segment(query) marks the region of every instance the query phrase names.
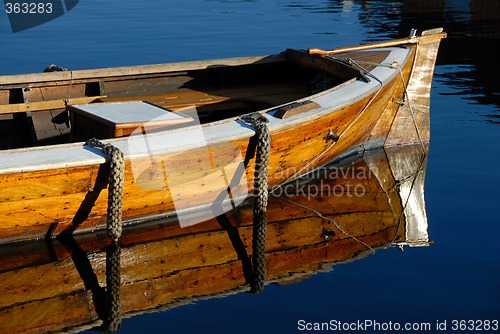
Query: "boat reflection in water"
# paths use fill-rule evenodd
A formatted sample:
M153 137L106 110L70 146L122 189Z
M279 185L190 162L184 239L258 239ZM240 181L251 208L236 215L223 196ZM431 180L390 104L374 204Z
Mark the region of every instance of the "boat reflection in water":
M153 310L163 310L197 298L247 291L252 274L252 201L248 200L232 211L203 223L183 228L174 220L153 222L143 225L125 227L119 245L111 245L105 231L81 235L60 235L57 239L0 246L0 279L0 328L2 333L17 332L40 332L66 330L77 331L92 328L111 331L119 329L122 318ZM429 244L424 198L424 183L427 147L411 146L350 153L338 159L334 163L280 188L273 189L268 203L266 249L267 283L293 281L334 264L353 260L370 254L376 250L394 246L424 246Z

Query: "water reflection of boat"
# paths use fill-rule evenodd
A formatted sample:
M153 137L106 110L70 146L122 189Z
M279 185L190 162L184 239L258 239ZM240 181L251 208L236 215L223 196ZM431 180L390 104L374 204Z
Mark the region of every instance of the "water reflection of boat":
M268 228L266 250L268 281L284 284L303 278L332 264L350 261L368 254L373 250L394 245L428 245L427 226L423 194L427 148L419 145L403 148L390 148L345 154L330 165L275 190L268 205ZM158 311L192 300L248 290L247 284L251 271L252 207L246 202L234 210L204 223L183 228L174 220L150 223L139 228L135 225L127 226L120 240L121 256L116 259L121 263L121 314L126 317L148 311ZM75 331L99 325L109 314L105 306L106 267L105 262L110 243L104 231L91 234L61 235L56 239L0 246L0 326L2 333L16 332Z
M440 40L447 35L440 29L432 29L404 39L330 51L314 50L307 51L289 50L275 56L245 58L107 69L57 72L0 77L0 202L0 243L55 236L63 231L88 231L103 227L106 220L108 190L106 182L109 171L103 154L80 143L66 143L70 123L73 141L86 140L92 137L104 139L126 153L123 218L128 224L158 218L158 214L171 215L198 206L209 205L226 190L227 180L237 179L236 189L230 188L231 194L253 189L255 160L252 149L256 131L239 117L255 112L267 121L272 140L268 165L269 187L280 185L310 169L323 165L354 146L377 147L429 140L428 114L431 82ZM178 112L181 107L196 105L202 124L194 125L194 117ZM135 129L148 132L146 140L139 136L124 137ZM227 170L219 167L220 161L232 163ZM138 177L133 168L144 164L151 166L141 168ZM171 188L181 183L184 194ZM72 116L71 123L66 116L70 110Z

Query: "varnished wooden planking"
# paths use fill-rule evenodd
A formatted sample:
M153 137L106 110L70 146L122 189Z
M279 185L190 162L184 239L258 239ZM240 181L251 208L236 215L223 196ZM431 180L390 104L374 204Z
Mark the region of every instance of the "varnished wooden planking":
M122 284L128 284L136 281L171 275L177 272L205 267L215 267L222 264L237 261L239 257L225 231L213 231L194 235L187 235L123 248L121 258ZM84 285L72 259L11 271L0 274L0 281L9 298L2 300L1 308L34 300L45 299L83 289ZM338 230L333 224L318 217L312 217L298 220L275 223L268 225L266 249L269 254L276 252L324 244L323 232L325 228L336 233L332 243L351 239ZM346 214L335 218L341 221L343 230L352 235L364 237L376 234L380 231L395 226L393 216L389 213L368 212L362 213ZM105 253L96 253L89 256L89 260L101 283L104 283L104 264ZM238 234L245 247L246 255L251 256L252 229L248 227L239 227ZM61 285L61 271L65 274ZM45 273L38 279L33 279L40 276L40 272Z
M342 169L334 169L330 170L318 180L314 179L306 184L298 182L287 186L281 193L276 193L292 201L303 202L306 195L306 204L311 210L302 207L271 196L267 215L269 222L293 221L316 216L312 210L320 211L324 214L343 221L346 212L361 217L365 213L397 209L387 204L387 197L392 193L397 194L394 188L390 191L379 188L378 180L371 171L367 170L368 166L359 163ZM121 246L129 246L137 243L179 237L195 233L216 231L221 229L220 224L214 218L203 223L185 228L179 228L178 222L148 225L137 228L132 226L126 227L120 241ZM43 263L43 256L51 260L55 253L56 259L64 259L71 256L58 240L53 240L53 256L42 250L41 254L34 247L32 252L23 252L16 255L18 247L10 246L4 246L0 248L0 272L10 269L21 268L29 264ZM82 235L77 236L78 243L84 251L91 253L98 249L106 247L110 242L102 232ZM237 215L230 214L225 215L232 226L241 227L251 225L252 217L251 203L240 206ZM378 161L376 166L371 167L374 171L383 170L384 165Z
M97 176L100 169L106 169L98 165L94 166L88 166L35 172L0 175L0 203L14 202L18 201L36 199L42 197L50 197L76 193L85 193L94 188ZM101 187L106 184L107 180L103 178Z
M392 126L394 121L395 116L398 111L399 106L395 103L388 103L381 115L375 127L371 130L370 136L367 140L367 142L372 142L385 141ZM410 73L414 67L407 65L401 69L402 75L405 80L405 85L409 84L408 83ZM393 96L403 96L404 90L404 85L400 85L390 93ZM411 66L413 64L415 55L414 51L408 62ZM402 81L401 77L399 81Z
M286 128L281 129L273 134L272 152L277 152L270 158L270 186L275 185L300 172L324 163L353 146L358 145L370 138L383 133L383 127L375 126L376 122L384 122L390 119L389 115L393 112L393 108L388 107L391 95L398 94L402 86L396 82L397 76L375 95L369 96L354 106L348 107L325 116L322 123L311 121L307 124L296 123L295 132L286 133ZM153 208L162 213L172 212L172 197L164 194L155 197L151 203L142 207L138 205L146 203L136 198L142 197L142 190L133 189L133 181L126 194L133 199L125 215L130 219L151 213ZM50 217L44 221L42 212L54 213L44 207L32 208L33 203L14 203L14 212L10 213L11 217L24 214L31 216L39 224L50 224ZM341 63L331 64L326 58L316 57L308 59L306 54L298 52L288 52L299 63L312 61L312 65L326 71L343 70L347 68ZM56 230L69 226L81 210L69 205L64 204L53 223L58 223ZM103 211L100 198L106 191L100 193L86 194L94 197L95 207L87 214L90 222L82 222L82 225L91 226L102 221ZM382 53L365 53L359 52L352 56L362 62L368 59L382 59ZM192 205L201 198L201 203L208 201L209 197L198 196L195 185L189 185L194 197L186 200L186 206ZM246 148L249 144L248 139L243 140L239 139L231 143L241 150L242 156L246 156ZM251 191L253 173L253 159L249 159L246 174L248 185ZM332 145L327 142L327 135L331 131L341 136L338 142ZM121 78L115 75L112 81L117 84L124 84L127 74ZM207 182L208 190L213 189L210 185L219 183L220 178L215 175L212 181ZM32 94L34 98L40 98L42 94L42 86ZM200 167L201 176L208 175L209 170L205 167ZM173 179L178 179L181 184L186 176L174 175ZM4 226L9 230L17 225L8 223ZM50 206L58 203L48 200L44 204ZM186 83L186 76L179 73L182 82ZM196 85L198 78L193 74L193 81ZM192 166L180 163L179 168ZM165 161L173 156L159 157ZM406 69L410 67L412 62L407 62ZM162 79L146 79L152 82ZM229 92L226 87L224 95ZM357 119L355 123L351 124L353 119ZM190 152L196 157L198 153ZM408 77L405 71L405 82ZM176 164L176 158L171 160ZM149 193L147 198L152 198ZM79 86L81 91L83 86ZM42 231L41 227L38 232Z
M294 154L289 154L279 167L283 169L291 167L295 168L298 163L312 159L326 150L332 144L326 140L327 133L333 130L339 135L344 134L325 155L325 159L336 155L347 148L359 144L366 136L378 119L381 110L388 103L388 98L386 93L392 89L394 85L398 85L396 77L392 82L385 87L381 92L368 97L356 104L312 122L287 129L273 137L272 144L279 150L284 149ZM352 120L365 109L366 109L356 122L351 125Z
M430 139L430 117L429 113L430 105L430 91L440 39L431 39L427 42L416 46L416 53L413 67L407 87L406 103L400 105L393 124L387 137L385 145L390 146L419 143L419 142L428 143Z
M399 237L400 236L404 235L406 227L405 222L406 217L402 215L403 211L403 202L401 198L398 185L400 180L396 178L387 159L386 151L382 150L385 154L381 155L381 154L368 155L363 158L368 167L372 173L373 177L378 183L380 188L386 195L387 203L390 207L390 210L393 214L394 224L398 225L394 238L397 242ZM403 150L408 154L414 154L414 150Z
M424 144L429 142L430 138L430 119L429 115L411 109L406 106L400 106L389 133L385 145L388 146L394 146L408 144L418 144L421 140Z
M196 225L183 230L170 223L164 228L149 230L157 232L148 245L133 245L139 240L147 239L145 233L136 238L125 234L121 240L127 243L124 253L124 278L128 283L122 286L123 299L122 308L127 315L169 305L195 295L207 295L231 290L246 283L241 258L227 241L227 233L221 230L217 221L213 220L201 225ZM96 310L97 298L86 290L73 265L63 268L58 277L49 265L38 257L38 270L28 266L17 271L25 274L18 289L25 289L31 298L3 308L0 317L0 326L12 331L59 330L95 321L98 317ZM289 215L284 216L273 210L273 200L271 200L268 216L270 222L267 261L269 279L280 279L294 274L318 268L322 262L343 261L367 250L364 246L345 236L330 223L315 216L312 211L293 205L283 205ZM385 122L394 111L389 100L376 96L354 125L349 126L332 118L314 127L302 127L296 143L291 142L292 136L281 129L272 148L276 153L271 162L275 174L271 175L270 184L277 184L289 176L279 176L279 172L298 170L314 160L314 165L319 165L352 147L383 134ZM376 177L380 185L373 179L363 180L359 184L370 190L362 204L347 198L325 201L329 208L325 214L341 223L345 230L374 247L392 241L395 235L403 240L404 226L395 231L402 202L398 197L396 183L392 184L391 173L379 172ZM84 194L86 199L95 201L86 213L81 206L76 212L90 217L81 223L76 219L58 223L53 231L54 235L78 222L85 229L103 223L107 195L105 187L80 192L81 181L68 179L62 189L76 183L75 193L62 196L64 200ZM139 189L133 180L128 179L126 195L137 196L125 211L127 219L171 210L173 198L165 198L168 187L160 195L147 189ZM94 250L102 244L97 234L82 246L91 253L89 257L99 283L104 284L103 253ZM250 217L248 209L228 219L242 239L246 255L250 256L251 227L241 221L242 217ZM344 135L353 140L343 142L342 138L327 151L326 130L336 124L335 130L345 131ZM51 255L65 259L59 263L72 264L68 257L74 249L65 244L67 248L57 246ZM53 288L47 282L41 283L40 271L46 271L47 279L60 289L56 295L46 295ZM245 155L249 140L240 138L231 143ZM383 95L396 95L402 88L394 79ZM321 197L311 196L306 203L317 211L322 205ZM197 172L205 175L209 168L191 159L189 167L198 167ZM334 242L324 242L324 228L335 231ZM253 159L248 159L249 165L246 175L250 188L253 175ZM54 212L46 206L59 205L52 197L39 212ZM346 187L353 180L348 177L334 183ZM178 170L176 178L182 184L189 180ZM65 205L61 217L76 209ZM184 269L177 271L165 266L167 262ZM171 159L178 164L178 158L166 154L162 159ZM35 186L41 194L43 190L41 179ZM154 170L147 180L152 181L159 172ZM376 159L367 166L380 166ZM127 165L127 178L131 177L131 168ZM16 278L4 273L9 282ZM59 320L45 313L60 315ZM21 197L17 204L29 202ZM377 112L383 119L372 118ZM73 291L63 284L75 286ZM191 152L195 158L202 153ZM354 108L349 115L357 115ZM31 202L24 209L32 209ZM25 226L25 231L29 233L30 226ZM31 282L26 278L34 274ZM365 107L358 106L358 113ZM23 259L27 265L30 259ZM180 163L179 168L186 167Z
M294 153L289 155L271 154L269 168L271 174L270 187L291 177L312 161L310 168L323 164L347 148L362 142L374 125L379 116L380 111L390 98L384 93L400 83L397 77L378 94L366 98L357 105L349 107L344 110L307 124L273 134L271 150L275 152L284 149ZM31 192L32 199L1 203L0 209L9 212L1 218L0 236L4 238L22 226L36 225L41 237L46 233L41 233L49 224L62 222L66 225L70 224L85 199L85 193L74 195L64 195L51 198L42 197L44 191L39 191L37 196L41 199L36 200L36 192ZM149 214L152 207L162 212L173 211L170 193L147 194L135 185L131 165L127 163L126 182L125 186L124 219L130 219ZM183 172L185 169L198 170L201 176L209 175L213 171L205 166L196 167L197 157L206 154L203 150L196 150L187 154L158 157L159 161L167 161L175 166L179 174L171 176L176 182L184 183L188 174ZM213 198L209 195L199 194L199 183L190 185L186 184L185 192L194 194L192 198L186 198L178 203L182 206L190 206L194 203L200 204L208 202ZM325 140L328 131L335 130L340 134L349 126L349 122L367 106L366 110L333 147L324 154L325 149L331 144ZM95 202L89 217L102 221L106 211L105 190ZM248 189L252 190L253 171L251 158L246 173ZM242 156L246 155L247 140L232 143L241 151ZM219 182L215 179L206 184L218 186ZM22 189L22 183L30 184L30 180L19 180ZM276 172L283 177L277 179L272 176ZM26 230L18 229L25 234ZM93 227L95 223L91 223L89 227ZM321 158L314 161L321 154ZM74 177L68 173L69 178Z
M325 174L317 182L314 178L305 185L303 181L298 180L271 195L269 204L268 217L269 222L276 222L288 219L296 219L314 216L314 212L282 200L273 196L284 196L293 201L305 201L301 198L307 195L307 206L314 210L319 210L327 215L336 215L346 212L366 212L391 209L383 200L392 191L380 189L374 176L366 165L359 163L342 169L325 170ZM139 228L131 226L126 229L129 233L124 233L121 239L122 244L126 245L135 242L148 241L152 239L141 239L140 235L152 235L156 238L176 237L187 234L220 229L220 225L213 219L200 224L181 229L177 224L161 224L157 229L155 224ZM248 209L251 203L242 206L238 211L237 217L227 216L233 226L246 226L252 223L252 210ZM95 237L91 234L79 241L83 248L90 251L87 244L92 245L100 240L99 236ZM358 194L358 188L362 190L362 202ZM58 258L65 258L57 250ZM355 194L353 189L354 185L358 187ZM128 234L133 235L135 239L130 239ZM6 255L12 254L12 251L7 251ZM369 167L376 171L378 167ZM155 230L154 235L148 232ZM147 196L144 200L151 201ZM284 203L288 209L283 209ZM383 166L379 161L379 165Z
M190 235L186 235L123 248L121 256L122 284L163 276L167 276L175 272L237 261L239 257L225 231L220 230ZM1 308L33 300L49 298L84 288L84 284L71 258L63 261L36 267L24 268L0 274L0 284L6 291L8 299L2 300ZM334 224L318 217L312 217L289 221L284 221L268 224L266 248L268 253L325 243L323 232L325 228L336 233L332 242L350 238L337 229ZM372 212L345 214L333 218L342 222L342 229L351 235L362 236L372 235L383 229L395 226L392 213ZM252 227L238 227L237 232L244 245L247 255L252 256ZM102 283L104 275L103 261L106 253L97 253L90 256L89 260ZM53 284L61 280L61 271L66 273L64 277L64 284ZM40 272L44 273L43 278L35 280L33 278L39 276ZM143 269L147 265L147 272Z
M141 280L122 286L122 313L126 316L162 307L173 306L180 301L189 300L194 296L207 296L224 293L236 288L245 282L241 264L233 262L214 267L199 268L180 272L164 277L158 277L147 280ZM4 333L24 331L37 332L58 331L64 328L82 325L97 320L98 316L94 308L94 301L90 291L80 290L78 292L57 296L43 300L37 300L17 305L3 311L0 315L0 327ZM360 252L363 246L357 246L353 240L341 241L345 246L350 245L354 246L351 250L339 251L339 244L323 244L296 251L286 251L274 253L268 256L268 262L277 268L271 267L267 274L269 279L277 279L286 278L298 272L315 270L324 262L342 261L345 256L353 256ZM382 244L387 241L390 234L384 231L375 235L361 239L375 246Z
M124 315L145 311L172 304L195 295L199 296L210 295L229 291L245 283L243 270L239 262L228 262L215 267L209 266L185 270L168 275L137 280L122 286L122 311ZM5 333L12 331L37 331L57 330L86 323L97 319L97 314L94 310L94 301L90 292L81 289L72 293L68 293L44 299L31 301L13 306L3 310L0 314L0 325ZM316 270L325 262L340 262L352 257L363 250L364 246L351 239L344 239L338 242L322 243L303 248L273 252L267 255L268 271L269 280L286 278L296 273ZM379 231L372 235L359 238L374 247L388 241L392 235L393 229ZM105 277L102 272L96 272L102 285ZM58 318L48 316L46 312L50 314L57 314ZM163 266L167 267L167 262L163 262Z
M65 184L61 184L55 189L47 188L44 183L38 185L38 198L34 197L36 186L31 180L20 179L21 191L17 197L18 201L11 201L0 204L1 208L8 213L1 218L2 222L2 230L6 231L11 226L15 229L33 224L40 226L42 231L47 228L42 226L56 222L71 222L84 202L90 179L90 174L88 170L83 173L79 181L76 181L82 191L74 194L62 194ZM172 204L169 200L169 192L158 192L143 190L132 183L133 177L128 163L126 180L130 180L125 184L124 219L140 216L148 212L152 213L148 207L158 210L163 204L163 211L172 211ZM89 218L95 217L101 220L106 211L107 203L107 192L104 188L93 205ZM176 159L169 159L165 161L177 161L180 166L177 170L182 171L185 166L189 166L190 160L184 160L180 157ZM193 177L191 175L182 173L172 178L178 182L184 183ZM22 199L24 192L22 186L23 182L31 195L32 199ZM71 180L75 175L68 173L64 175L70 179L66 183L70 190L75 181ZM212 171L200 168L200 177ZM194 183L192 193L197 194L198 185ZM200 195L196 200L203 201L204 196ZM253 177L250 172L248 177L251 181ZM54 180L59 173L54 173ZM213 184L208 179L207 185ZM196 164L192 165L194 171ZM132 217L128 216L130 211Z
M0 314L0 328L3 333L18 333L22 332L39 333L44 333L56 330L61 330L67 327L77 326L86 323L97 316L96 312L92 312L93 306L89 302L92 298L91 291L81 290L73 294L60 296L50 300L36 301L20 305L16 305L9 309L3 310ZM61 319L65 319L64 323L61 323Z

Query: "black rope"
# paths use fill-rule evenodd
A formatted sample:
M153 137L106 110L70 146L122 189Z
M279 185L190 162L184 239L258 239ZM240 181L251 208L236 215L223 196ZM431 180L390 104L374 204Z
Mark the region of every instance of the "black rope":
M266 262L266 240L267 220L266 215L267 211L268 193L268 170L270 147L271 139L269 129L266 124L268 121L264 116L258 113L254 113L243 117L243 121L253 126L255 130L257 140L255 173L254 176L254 195L253 218L253 241L252 248L253 276L251 284L251 293L259 293L263 290L267 275Z
M102 326L103 332L112 333L120 330L122 318L121 303L121 269L120 267L121 251L120 247L117 242L113 242L106 250L106 303L107 315Z
M121 235L122 231L122 217L124 176L124 157L122 152L117 148L111 144L105 144L94 138L92 138L85 144L94 148L100 148L107 157L110 165L110 172L108 192L107 224L108 235L115 243Z
M44 72L51 72L64 71L68 71L68 69L54 64L52 64L48 66L48 67L44 69Z

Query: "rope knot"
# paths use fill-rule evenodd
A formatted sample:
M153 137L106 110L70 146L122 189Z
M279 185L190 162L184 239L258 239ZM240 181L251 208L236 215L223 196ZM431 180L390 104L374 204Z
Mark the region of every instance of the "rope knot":
M246 123L255 127L257 125L263 123L268 123L269 121L266 117L259 113L254 113L246 115L245 115L240 118Z

